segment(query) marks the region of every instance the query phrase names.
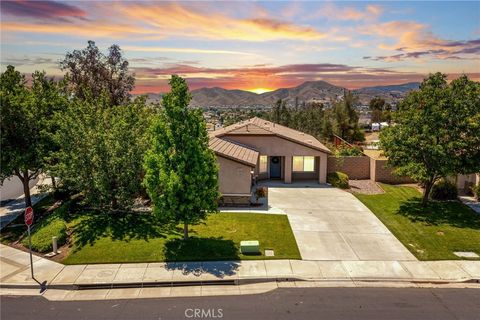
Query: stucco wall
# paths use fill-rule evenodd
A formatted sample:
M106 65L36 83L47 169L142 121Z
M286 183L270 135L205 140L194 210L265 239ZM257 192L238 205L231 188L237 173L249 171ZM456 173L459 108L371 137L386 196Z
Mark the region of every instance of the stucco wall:
M292 178L291 172L292 160L292 156L296 155L301 156L315 156L319 157L319 174L316 178L322 183L326 183L327 163L327 156L328 154L279 137L267 135L268 136L258 135L227 135L222 137L254 148L259 151L260 155L277 156L284 156L284 162L282 163L285 174L284 178L286 182L290 182Z
M387 164L387 160L381 159L375 159L371 158L370 164L371 168L371 180L378 182L382 182L391 184L412 183L415 181L408 177L401 177L394 175L391 168L386 166Z
M460 174L456 176L456 184L458 189L463 190L468 192L469 191L471 186L475 185L480 183L480 174L474 174L462 175Z
M328 158L327 173L338 171L345 173L348 175L350 179L370 179L370 158L366 156L357 156L339 157L329 156Z
M223 194L249 194L251 191L251 175L250 171L253 169L248 166L240 163L217 155L217 160L219 164L219 191Z

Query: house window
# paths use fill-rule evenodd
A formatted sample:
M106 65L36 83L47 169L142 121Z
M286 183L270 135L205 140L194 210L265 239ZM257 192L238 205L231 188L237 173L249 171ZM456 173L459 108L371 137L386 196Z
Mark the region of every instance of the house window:
M266 173L267 171L267 161L268 159L266 155L261 155L260 158L259 169L259 173Z
M314 172L315 170L315 157L313 156L293 156L293 171L296 172Z

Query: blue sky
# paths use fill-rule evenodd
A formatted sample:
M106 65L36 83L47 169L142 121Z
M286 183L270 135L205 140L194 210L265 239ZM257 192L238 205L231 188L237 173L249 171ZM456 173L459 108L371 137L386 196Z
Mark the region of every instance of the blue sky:
M85 48L87 40L94 40L103 51L114 43L120 45L129 61L131 69L137 77L135 92L158 92L166 90L166 80L172 72L185 76L192 88L217 86L253 90L294 86L308 80L323 80L350 88L372 85L401 83L420 80L430 72L442 71L453 78L464 72L477 81L480 77L480 2L417 2L409 1L357 2L284 1L254 2L245 1L229 2L192 1L186 2L134 1L86 1L82 2L32 1L1 1L1 69L12 63L19 71L29 74L36 70L44 70L51 76L62 76L57 64L67 51Z

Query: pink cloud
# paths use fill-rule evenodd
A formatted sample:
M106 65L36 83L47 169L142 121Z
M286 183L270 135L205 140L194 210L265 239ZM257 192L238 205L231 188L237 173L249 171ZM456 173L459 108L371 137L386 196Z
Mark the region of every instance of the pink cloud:
M86 18L86 12L78 7L73 5L52 1L34 1L16 0L14 1L2 1L2 11L10 15L40 19L45 20L65 20L65 18Z
M411 21L391 21L386 23L367 25L361 28L360 32L367 35L375 36L380 43L378 47L383 50L390 51L397 51L393 54L372 57L368 57L367 59L390 62L412 59L429 58L445 60L450 59L472 59L471 55L478 55L480 52L480 39L470 40L454 41L443 39L431 32L427 25ZM380 39L389 39L395 42L387 44Z

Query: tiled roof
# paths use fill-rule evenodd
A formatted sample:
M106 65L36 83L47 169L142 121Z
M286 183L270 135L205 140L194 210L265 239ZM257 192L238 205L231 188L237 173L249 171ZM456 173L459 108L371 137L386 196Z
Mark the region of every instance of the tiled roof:
M253 149L244 146L236 143L233 143L227 140L221 139L215 137L211 137L209 142L209 146L216 154L229 159L239 162L243 163L250 166L255 167L258 159L259 153Z
M329 149L314 137L308 134L284 126L256 117L210 132L210 137L220 138L225 135L274 135L303 145L327 153L332 153Z

